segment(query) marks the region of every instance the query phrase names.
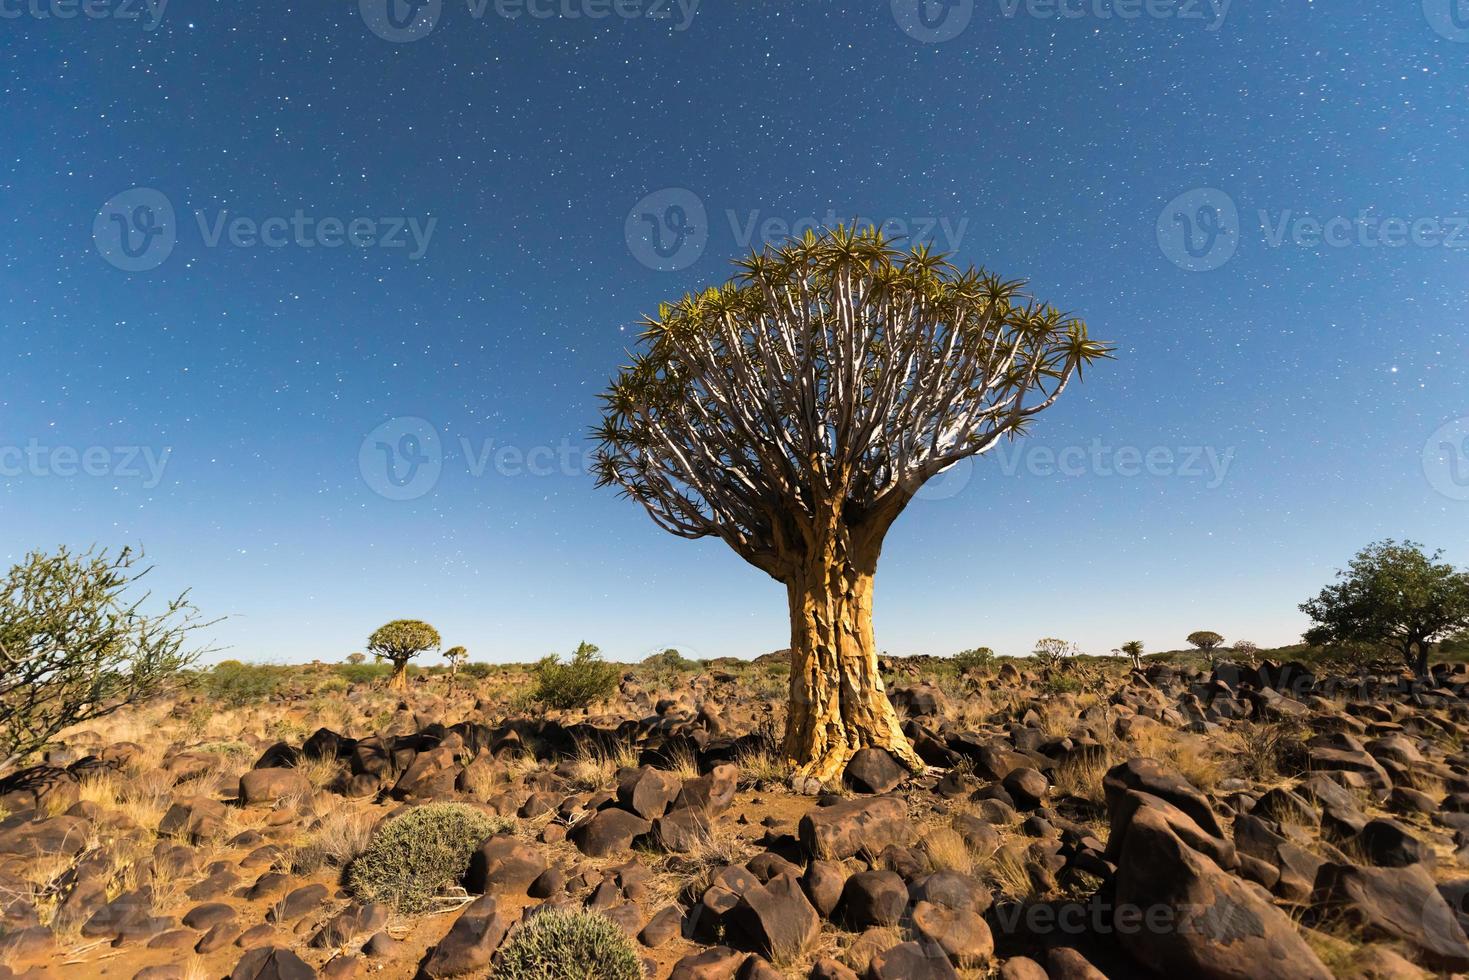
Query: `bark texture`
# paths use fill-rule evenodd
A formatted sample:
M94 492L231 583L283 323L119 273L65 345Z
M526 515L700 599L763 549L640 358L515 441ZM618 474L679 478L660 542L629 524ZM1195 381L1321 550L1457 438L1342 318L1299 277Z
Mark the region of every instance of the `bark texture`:
M878 747L890 751L899 762L916 772L924 765L915 753L888 698L879 671L872 619L873 581L877 555L875 547L868 553L850 551L842 541L840 546L824 550L787 580L791 622L791 652L790 711L783 750L795 767L794 781L816 780L828 786L839 781L850 758L862 747Z

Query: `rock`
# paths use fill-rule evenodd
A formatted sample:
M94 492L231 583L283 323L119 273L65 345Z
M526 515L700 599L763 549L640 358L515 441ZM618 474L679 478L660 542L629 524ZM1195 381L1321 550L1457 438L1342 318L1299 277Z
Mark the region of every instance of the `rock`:
M999 980L1048 980L1048 973L1037 961L1024 957L1011 957L1002 964L999 971Z
M314 883L294 889L267 911L266 916L267 921L274 923L289 921L298 918L319 907L327 899L329 892L324 884Z
M676 906L668 906L656 913L643 928L639 934L638 939L644 945L650 948L658 948L679 935L682 921L682 914Z
M203 797L191 797L173 804L164 815L158 829L160 834L168 836L185 836L195 844L220 835L224 830L227 813L225 806L219 801Z
M1108 980L1107 976L1090 963L1081 953L1071 947L1057 946L1049 949L1047 955L1046 972L1051 980Z
M499 913L493 896L485 894L464 909L446 935L432 950L421 969L422 976L435 980L486 969L509 929L512 922Z
M464 879L464 886L469 892L479 894L507 892L525 894L529 886L548 870L548 864L540 850L531 844L510 836L492 836L481 843L471 857Z
M653 822L653 836L658 846L672 853L688 853L694 851L709 837L709 818L702 809L684 808L671 811Z
M1402 941L1413 946L1439 964L1454 970L1469 970L1469 942L1453 910L1444 899L1431 875L1419 864L1393 868L1377 868L1328 863L1320 871L1314 897L1318 905L1342 916L1362 929L1367 936Z
M236 912L234 908L222 903L211 903L197 906L185 914L182 919L183 924L191 928L199 930L207 930L220 923L234 919Z
M873 794L887 793L898 787L909 773L883 748L867 747L857 751L848 763L844 775L844 782L857 792Z
M913 929L925 942L936 945L954 962L964 968L980 968L994 954L994 940L990 928L981 916L970 910L958 910L920 900L913 907L911 917Z
M812 905L823 918L830 918L839 903L843 889L851 872L845 865L838 862L815 859L809 862L807 869L801 880L804 891Z
M1426 845L1412 834L1406 826L1395 820L1383 818L1368 821L1357 835L1357 843L1368 862L1379 867L1400 867L1432 861L1433 853Z
M849 967L829 957L822 957L813 964L808 980L859 980L856 973Z
M648 766L644 766L625 777L618 785L617 796L620 806L646 820L654 820L662 816L680 793L682 785L677 776Z
M904 942L874 956L867 972L867 980L957 980L957 974L946 956L939 950L927 950L917 942Z
M877 853L890 843L907 843L914 834L903 800L892 797L876 797L869 799L854 799L811 810L801 818L797 831L801 845L809 857L840 860L865 851Z
M1041 804L1049 787L1049 782L1039 771L1029 767L1020 767L1007 774L1002 781L1002 785L1015 803L1017 807L1023 810L1033 810Z
M718 764L706 775L685 781L674 804L673 809L689 807L706 811L711 816L723 812L733 802L738 782L738 767L732 764Z
M908 906L908 890L901 877L892 871L867 871L852 875L845 884L838 910L838 918L854 931L873 926L892 926L900 922Z
M310 782L300 770L286 768L264 768L250 770L241 776L239 784L239 798L243 806L250 806L272 804L286 797L297 796L307 797L311 794Z
M410 801L439 799L452 796L460 771L451 749L441 746L418 752L412 762L399 778L390 792L395 799Z
M1260 980L1330 980L1331 975L1296 930L1290 919L1244 882L1224 871L1206 856L1187 847L1157 810L1145 807L1135 812L1119 857L1115 881L1118 943L1135 959L1156 972L1203 978L1248 978ZM1147 917L1129 927L1120 917L1129 906L1141 910L1140 915L1167 913L1170 928L1149 927Z
M959 911L970 911L983 915L990 907L993 901L993 894L985 884L975 877L951 870L940 870L915 880L910 888L911 897L916 902L925 902Z
M931 717L943 715L948 709L947 699L940 689L928 682L914 686L894 688L890 695L893 705L910 717Z
M676 962L667 980L733 980L737 970L747 956L725 946L714 946L685 956Z
M1223 839L1225 834L1205 796L1176 771L1155 760L1142 758L1135 758L1115 766L1105 774L1103 783L1110 813L1114 799L1122 799L1128 790L1138 791L1163 800L1184 813L1205 833L1214 838Z
M319 948L342 947L351 945L361 937L369 937L386 927L389 915L388 907L369 902L350 905L327 922L313 935L309 945Z
M21 821L0 830L0 855L13 855L26 859L31 859L79 854L86 846L92 827L91 821L75 816L60 816L40 821Z
M311 967L290 950L272 946L263 946L247 951L237 963L230 975L229 980L315 980L317 974Z
M816 910L808 900L795 874L785 873L776 876L765 884L745 890L736 906L725 918L726 930L731 936L742 937L750 947L776 960L790 960L799 956L816 936L820 926L820 920Z
M630 848L633 839L651 830L650 822L626 810L610 807L598 812L580 822L570 830L569 837L582 853L592 857L602 857Z

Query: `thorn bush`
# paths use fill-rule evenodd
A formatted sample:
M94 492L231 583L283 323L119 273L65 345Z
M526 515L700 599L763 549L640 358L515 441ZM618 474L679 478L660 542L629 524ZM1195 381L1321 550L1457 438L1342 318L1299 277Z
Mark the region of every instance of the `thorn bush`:
M383 824L374 834L366 850L352 862L348 874L348 886L356 896L390 905L402 914L414 914L430 911L434 906L434 899L445 887L458 879L467 869L471 855L482 841L497 832L500 826L493 817L471 806L458 803L435 803L415 807Z
M514 934L499 955L499 962L492 974L493 980L641 980L642 972L639 957L631 941L618 925L596 912L552 909L536 915Z
M622 673L618 666L601 661L598 647L584 642L580 644L569 662L564 663L554 654L541 659L534 667L537 682L533 694L534 699L556 709L584 708L595 701L609 697L616 691Z

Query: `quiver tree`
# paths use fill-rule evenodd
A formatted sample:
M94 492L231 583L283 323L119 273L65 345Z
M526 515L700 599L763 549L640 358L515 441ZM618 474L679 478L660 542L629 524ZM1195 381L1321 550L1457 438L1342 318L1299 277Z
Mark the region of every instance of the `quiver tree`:
M923 246L903 253L875 231L838 229L749 256L732 282L660 307L645 323L641 349L606 392L596 465L600 485L616 485L645 508L658 527L685 538L719 537L745 560L785 585L789 601L792 660L789 715L784 747L800 781L834 782L853 753L866 746L883 747L916 771L922 764L902 731L879 676L872 624L873 579L885 534L916 493L934 475L1023 431L1030 419L1054 403L1083 365L1108 354L1108 347L1089 339L1084 324L1022 295L1022 285L976 270L959 271Z
M457 645L445 650L443 656L450 664L450 681L451 687L457 677L458 668L468 659L467 649L461 645Z
M1226 639L1220 634L1210 630L1201 630L1190 633L1186 638L1187 643L1207 653L1222 645Z
M1123 643L1120 648L1121 652L1128 656L1131 661L1133 669L1138 670L1142 669L1142 659L1144 651L1144 646L1143 641L1137 640L1131 640Z
M407 683L406 668L409 660L428 650L439 648L441 641L439 633L429 624L415 620L396 620L378 628L369 638L368 651L374 655L390 662L393 668L388 685L391 690L406 690Z

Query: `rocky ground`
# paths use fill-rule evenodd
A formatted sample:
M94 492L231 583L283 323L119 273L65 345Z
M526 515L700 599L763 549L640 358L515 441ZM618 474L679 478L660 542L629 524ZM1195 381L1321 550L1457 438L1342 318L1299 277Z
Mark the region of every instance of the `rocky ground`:
M1316 676L1297 664L1042 668L1025 661L961 676L938 660L889 661L889 688L929 773L911 780L880 750L859 753L841 786L815 797L791 794L773 739L783 720L784 665L774 657L673 675L630 671L614 701L588 714L527 711L514 668L476 680L421 676L402 697L364 684L323 686L310 670L264 702L231 707L200 693L113 717L67 736L41 765L0 780L0 977L239 978L492 976L497 951L529 911L552 904L598 909L633 937L650 977L1089 978L1104 977L1401 978L1469 971L1465 923L1469 846L1469 671L1442 668L1426 683L1388 675L1350 681ZM496 816L498 831L480 843L463 877L425 914L406 917L351 893L344 872L383 819L404 808L446 799L469 802Z

